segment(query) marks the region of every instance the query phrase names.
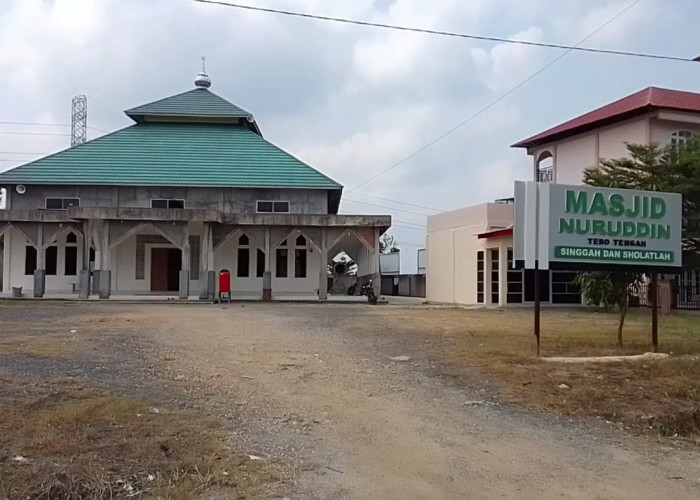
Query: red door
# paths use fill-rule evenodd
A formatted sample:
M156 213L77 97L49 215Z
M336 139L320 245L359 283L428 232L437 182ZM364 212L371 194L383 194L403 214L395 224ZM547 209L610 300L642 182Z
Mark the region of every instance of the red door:
M169 248L151 248L151 291L168 291L168 262Z

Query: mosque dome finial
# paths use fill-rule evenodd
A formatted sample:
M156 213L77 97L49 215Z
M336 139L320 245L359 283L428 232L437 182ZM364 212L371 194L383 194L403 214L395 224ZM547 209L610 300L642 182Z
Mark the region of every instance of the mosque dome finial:
M196 87L201 88L209 88L211 85L211 80L206 72L205 65L206 57L202 55L201 61L202 59L202 70L197 76L194 83Z

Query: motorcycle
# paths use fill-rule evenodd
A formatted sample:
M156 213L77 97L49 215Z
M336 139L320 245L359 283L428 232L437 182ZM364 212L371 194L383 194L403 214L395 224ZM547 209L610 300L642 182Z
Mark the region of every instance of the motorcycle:
M352 295L367 296L368 303L372 305L377 305L378 298L375 293L372 280L371 279L366 282L360 286L358 294L357 284L351 285L348 289L348 295Z
M375 293L372 280L370 278L362 287L362 295L366 295L367 297L368 304L373 305L377 305L378 298Z

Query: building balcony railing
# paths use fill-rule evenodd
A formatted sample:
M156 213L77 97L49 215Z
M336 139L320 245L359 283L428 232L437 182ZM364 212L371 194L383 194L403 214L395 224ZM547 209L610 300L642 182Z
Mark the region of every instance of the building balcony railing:
M542 169L538 171L538 182L553 182L554 180L554 169L552 168L548 168L546 169Z

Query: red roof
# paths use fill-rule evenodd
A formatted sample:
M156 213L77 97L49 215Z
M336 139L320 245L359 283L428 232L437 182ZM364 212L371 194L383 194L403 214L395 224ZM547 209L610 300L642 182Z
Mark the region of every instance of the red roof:
M509 236L513 236L513 227L511 226L507 228L494 229L478 234L478 239L491 238L496 238Z
M512 147L531 147L580 133L594 128L626 119L636 115L658 109L670 109L700 113L700 94L696 93L653 87L649 87L645 89L559 125L529 138L512 145Z

